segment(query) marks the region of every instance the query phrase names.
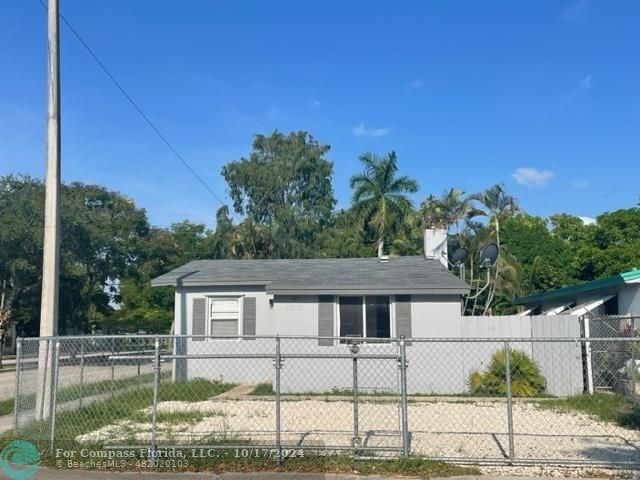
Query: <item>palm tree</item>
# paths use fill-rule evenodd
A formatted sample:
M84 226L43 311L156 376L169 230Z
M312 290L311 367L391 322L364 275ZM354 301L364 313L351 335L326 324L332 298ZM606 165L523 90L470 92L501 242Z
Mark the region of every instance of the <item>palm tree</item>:
M365 168L364 172L352 176L350 180L350 186L353 190L353 206L362 221L372 229L376 235L378 256L382 256L385 238L394 236L405 222L412 208L412 203L407 194L418 192L418 185L416 180L406 176L397 176L398 167L396 153L393 151L382 157L367 152L359 157Z
M460 228L460 221L471 218L479 212L472 207L470 197L464 197L464 190L451 188L450 190L446 191L438 198L433 195L429 195L421 204L420 212L425 226L429 227L444 228L448 230L451 226L456 225L456 234L460 243L462 240L462 231Z
M479 204L470 211L469 217L484 216L489 218L489 225L494 227L496 242L499 248L501 247L500 240L500 224L502 220L520 212L520 208L515 198L507 193L502 185L496 184L483 192L471 195L469 198ZM495 265L494 278L488 292L487 298L485 302L484 314L486 315L490 310L498 289L508 291L513 288L517 288L516 281L518 275L514 265L518 263L512 258L507 258L502 251Z
M507 194L502 185L496 184L483 192L471 195L469 199L479 203L478 208L474 208L469 215L470 217L481 216L485 216L489 218L489 223L495 227L496 239L496 243L500 248L500 233L499 229L501 219L514 215L520 211L520 208L515 197Z

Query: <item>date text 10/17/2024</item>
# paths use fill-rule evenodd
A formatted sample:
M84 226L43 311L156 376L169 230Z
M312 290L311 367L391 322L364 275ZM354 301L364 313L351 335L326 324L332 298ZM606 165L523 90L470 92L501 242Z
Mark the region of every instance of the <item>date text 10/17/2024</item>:
M303 449L287 449L265 448L231 448L227 450L212 448L195 448L187 449L166 447L157 449L146 448L134 449L121 449L111 448L107 450L93 450L89 449L73 450L56 449L55 454L56 459L106 459L110 460L117 459L155 458L160 459L188 459L230 457L241 458L289 458L305 456Z

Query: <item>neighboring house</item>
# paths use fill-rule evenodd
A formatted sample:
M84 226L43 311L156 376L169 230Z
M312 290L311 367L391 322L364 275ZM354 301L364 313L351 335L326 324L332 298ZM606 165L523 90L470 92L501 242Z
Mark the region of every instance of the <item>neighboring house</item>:
M525 307L524 315L584 315L589 314L594 316L613 315L640 317L640 268L609 277L516 299L514 303Z
M440 261L419 256L382 258L230 260L203 260L193 261L153 280L152 286L175 286L175 312L174 333L178 335L279 335L364 337L386 338L393 337L432 337L453 335L448 326L460 324L462 296L469 292L469 286L451 273ZM321 345L330 346L337 342L331 340L318 340Z

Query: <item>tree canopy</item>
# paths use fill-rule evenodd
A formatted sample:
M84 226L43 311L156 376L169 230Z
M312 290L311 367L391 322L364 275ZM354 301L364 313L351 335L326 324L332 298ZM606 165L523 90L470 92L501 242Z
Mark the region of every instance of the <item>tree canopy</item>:
M562 212L546 218L528 215L500 183L470 195L455 187L446 190L439 196L429 195L414 209L413 202L419 186L417 180L402 174L399 159L393 151L381 156L367 152L360 156L362 170L351 177L352 203L337 211L333 185L333 164L327 157L330 148L305 132L277 133L255 136L249 156L227 163L222 169L233 205L217 209L214 230L187 220L163 228L150 225L145 211L122 194L101 186L75 182L62 185L60 308L60 333L111 332L168 332L172 323L174 294L171 288L151 288L149 280L193 259L349 257L371 256L384 252L393 255L421 255L424 227L446 228L450 233L449 246L451 253L462 245L470 251L465 266L466 279L476 289L484 283L485 273L478 266L479 251L489 242L499 243L501 254L493 268L491 285L480 297L466 303L466 313L512 313L513 297L596 279L640 266L640 209L636 207L604 213L590 226L579 218ZM38 335L41 272L44 189L42 181L31 176L0 176L0 337L13 321L22 335Z

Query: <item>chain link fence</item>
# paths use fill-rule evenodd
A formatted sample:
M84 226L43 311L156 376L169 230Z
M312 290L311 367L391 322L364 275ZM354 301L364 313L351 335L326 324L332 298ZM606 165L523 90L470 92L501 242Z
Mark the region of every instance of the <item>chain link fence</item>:
M340 453L362 457L388 458L415 455L460 463L592 465L640 467L640 337L604 338L365 339L321 337L87 336L79 337L25 338L18 341L14 433L52 449L90 446L115 449L136 447L157 450L172 448L269 448L279 453L274 457L280 461L287 451L304 450L306 454Z

